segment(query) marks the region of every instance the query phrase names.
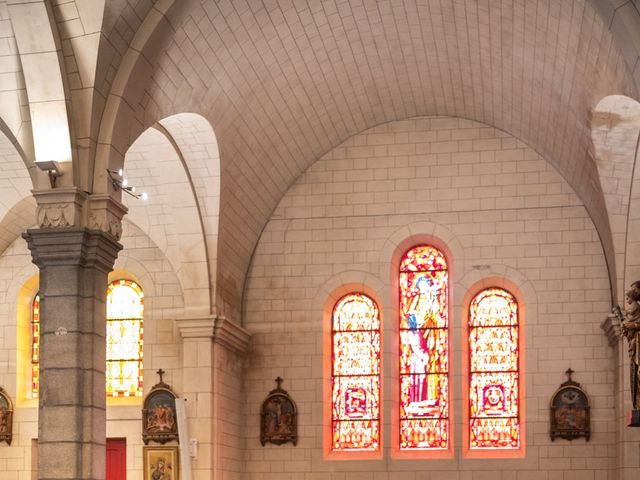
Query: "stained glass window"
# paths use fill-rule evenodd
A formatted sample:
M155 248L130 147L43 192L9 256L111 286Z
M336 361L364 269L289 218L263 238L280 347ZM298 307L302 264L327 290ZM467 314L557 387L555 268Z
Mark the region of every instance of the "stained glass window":
M39 392L39 380L40 370L39 366L40 360L40 297L37 293L33 300L32 307L31 334L31 394L32 398L38 398Z
M368 297L359 293L354 293L345 296L337 302L333 312L332 323L332 451L374 451L379 449L380 441L380 362L381 341L379 313L376 304Z
M143 301L144 295L139 285L132 281L126 280L119 280L110 284L107 291L106 380L106 395L115 397L142 396L143 348L143 316L144 306Z
M518 305L513 295L503 289L491 288L479 293L471 302L469 321L469 353L470 377L469 408L469 436L471 449L516 449L520 447L519 390L519 344Z
M400 450L443 450L449 448L449 397L448 374L448 274L446 260L441 252L430 246L418 246L408 251L402 259L400 267L400 318L399 322L400 340Z

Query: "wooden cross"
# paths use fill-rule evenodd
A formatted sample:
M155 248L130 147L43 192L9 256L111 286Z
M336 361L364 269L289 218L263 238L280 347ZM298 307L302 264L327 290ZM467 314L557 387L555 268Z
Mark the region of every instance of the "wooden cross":
M279 375L275 380L277 383L277 389L281 389L281 385L283 381L283 380Z
M568 381L572 381L572 374L575 373L571 368L568 368L565 373L568 375Z
M158 374L160 379L160 383L164 382L163 381L163 374L167 373L161 368L156 372Z

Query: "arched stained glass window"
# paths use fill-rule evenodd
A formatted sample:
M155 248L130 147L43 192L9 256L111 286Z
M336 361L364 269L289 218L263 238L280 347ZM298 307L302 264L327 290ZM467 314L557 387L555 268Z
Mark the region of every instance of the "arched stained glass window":
M470 303L469 328L469 364L470 368L469 417L469 433L470 449L517 449L520 445L519 392L519 330L518 307L515 297L505 290L497 288L489 288L479 293Z
M448 352L449 337L448 320L448 274L446 260L441 252L430 246L418 246L408 251L402 259L400 267L400 323L400 450L443 450L449 448L449 419Z
M380 441L380 361L381 341L379 312L375 302L365 295L358 293L353 293L345 296L337 302L333 311L332 326L332 451L375 451L379 449Z
M33 301L32 306L31 331L31 394L32 398L38 398L39 393L40 357L40 295L36 294Z
M144 295L139 285L132 281L126 280L119 280L110 284L107 291L106 380L106 395L115 397L142 396L143 381L143 316L144 306L143 301Z

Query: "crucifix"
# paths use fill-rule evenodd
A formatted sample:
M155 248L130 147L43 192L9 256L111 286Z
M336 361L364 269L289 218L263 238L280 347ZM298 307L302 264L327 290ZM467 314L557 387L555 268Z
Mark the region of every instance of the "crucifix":
M566 373L568 377L568 381L571 382L572 380L572 374L576 372L571 369L572 368L568 368L565 372Z
M279 375L275 380L277 384L277 389L279 390L281 389L281 385L283 381L283 380Z
M158 374L160 383L163 383L163 376L166 372L161 368L156 372Z

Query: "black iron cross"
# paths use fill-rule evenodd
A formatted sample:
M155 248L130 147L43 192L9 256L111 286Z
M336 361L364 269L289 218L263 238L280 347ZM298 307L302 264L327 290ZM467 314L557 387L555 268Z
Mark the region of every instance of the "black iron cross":
M275 380L277 383L277 389L281 389L281 385L283 381L283 380L279 375Z
M565 373L568 375L568 381L572 381L572 374L575 373L571 368L568 368Z
M158 374L160 379L160 383L164 382L163 381L163 374L167 373L161 368L156 372Z

